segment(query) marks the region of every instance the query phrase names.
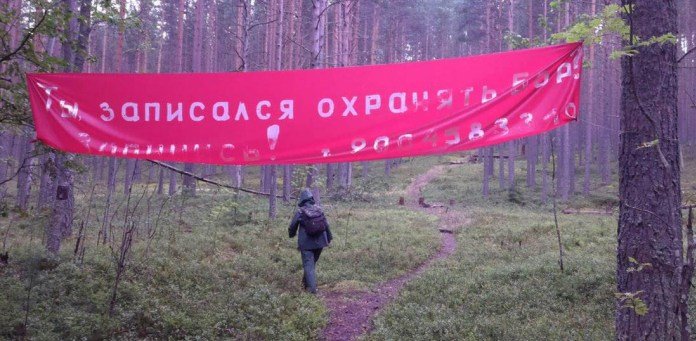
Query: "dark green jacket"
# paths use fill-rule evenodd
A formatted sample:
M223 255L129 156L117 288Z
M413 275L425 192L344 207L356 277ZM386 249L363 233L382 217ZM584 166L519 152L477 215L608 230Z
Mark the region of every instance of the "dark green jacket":
M288 230L290 239L298 235L298 249L303 250L310 250L324 248L332 241L332 234L328 225L326 231L316 236L310 236L305 232L300 223L301 212L298 209L291 222ZM310 201L303 205L314 205Z

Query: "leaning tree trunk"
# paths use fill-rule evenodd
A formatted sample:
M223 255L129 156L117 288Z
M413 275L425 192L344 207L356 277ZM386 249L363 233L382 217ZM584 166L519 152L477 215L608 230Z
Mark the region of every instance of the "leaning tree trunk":
M620 340L686 340L690 338L687 317L687 301L693 267L690 261L693 257L685 257L682 232L679 145L677 137L677 92L678 87L676 63L676 44L654 44L636 48L639 53L634 56L625 56L622 61L621 127L620 174L620 213L618 227L617 268L617 292L621 293L616 308L616 337ZM623 5L634 5L632 12L626 15L631 28L631 45L635 40L634 35L644 39L677 32L677 14L675 1L624 0ZM628 307L641 302L647 305L647 311ZM636 263L650 263L639 272Z

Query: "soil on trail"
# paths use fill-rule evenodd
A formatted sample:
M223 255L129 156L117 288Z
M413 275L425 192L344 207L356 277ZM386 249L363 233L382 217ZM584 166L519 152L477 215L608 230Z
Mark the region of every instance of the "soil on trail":
M440 217L438 229L441 233L441 242L439 251L418 267L397 278L378 284L369 291L335 292L328 292L321 295L329 311L329 321L321 336L323 340L354 340L371 330L373 317L387 304L397 297L400 290L410 281L426 270L435 262L443 259L453 254L457 246L456 239L453 233L458 227L468 224L470 220L459 212L449 211L445 205L432 203L426 204L425 207L419 204L422 189L433 179L442 173L446 166L437 166L417 177L407 188L407 203L411 208L434 214Z

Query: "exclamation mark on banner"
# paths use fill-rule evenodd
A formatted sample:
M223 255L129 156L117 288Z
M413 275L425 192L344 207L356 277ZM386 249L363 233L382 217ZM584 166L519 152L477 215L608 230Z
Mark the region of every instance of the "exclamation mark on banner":
M275 125L269 126L267 129L267 136L269 147L271 151L275 150L278 141L280 129L279 125ZM274 160L276 156L271 156L271 159Z

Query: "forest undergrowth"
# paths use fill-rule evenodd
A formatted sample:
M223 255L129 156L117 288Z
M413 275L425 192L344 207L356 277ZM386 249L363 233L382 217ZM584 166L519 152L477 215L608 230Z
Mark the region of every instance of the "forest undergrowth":
M111 228L106 244L102 242L100 213L104 206L104 196L84 189L77 199L79 218L85 220L90 209L92 219L85 222L83 231L74 231L74 237L66 239L59 259L45 259L42 241L44 219L41 214L12 212L3 218L0 233L9 256L8 265L0 267L0 338L17 338L25 336L38 340L70 339L197 338L219 338L285 340L313 339L326 323L326 311L319 299L301 291L302 268L295 239L288 239L287 226L296 204L294 200L280 207L278 219L267 219L267 199L202 186L194 199L177 196L167 199L152 194L154 185L135 184L131 197L120 197L113 201ZM372 202L366 202L365 192L358 201L326 200L324 204L335 238L332 248L326 250L319 265L319 290L362 289L404 273L433 254L439 242L438 230L426 228L436 223L433 217L410 210L378 195ZM136 225L111 310L113 290L125 233L131 225ZM385 178L377 177L369 182L389 193L399 193L398 181L388 184ZM248 169L247 186L259 184L253 169Z
M281 205L277 220L266 219L266 199L203 186L196 197L162 197L154 194L153 184L136 183L130 196L119 195L112 210L107 241L102 242L104 195L85 181L76 200L78 210L73 237L66 239L60 258L46 258L42 241L45 212L20 212L9 210L1 220L2 253L8 252L8 264L0 266L0 337L37 339L230 338L238 339L301 340L317 338L327 321L327 311L320 300L301 291L302 270L295 240L287 239L287 224L294 208L294 201ZM449 210L462 210L473 220L470 226L457 232L459 248L453 256L438 263L406 286L399 298L379 314L368 340L421 339L611 339L613 328L616 215L616 184L594 184L593 196L581 196L569 203L559 203L559 209L602 210L613 207L613 215L559 213L565 269L559 270L557 240L550 201L542 204L538 193L518 184L515 191L494 190L487 201L480 197L481 164L452 165L421 192L427 203L442 203ZM436 165L463 160L460 155L405 160L389 177L375 175L366 182L357 177L351 194L323 198L335 238L333 245L323 253L318 268L320 291L361 290L405 273L433 255L440 243L436 217L397 204L411 180ZM685 201L696 193L696 155L685 155L684 178ZM255 187L257 171L248 170L247 186ZM519 180L526 170L517 168ZM131 240L123 257L124 243Z
M427 339L450 340L614 340L615 280L616 262L615 258L618 200L616 196L618 179L614 173L614 182L608 185L593 183L593 195L583 196L580 192L572 202L558 204L558 219L564 253L564 272L559 269L559 250L551 201L544 203L539 200L539 193L518 185L514 193L502 190L492 194L488 201L480 197L480 168L465 166L451 169L424 189L426 200L441 202L458 194L464 199L456 209L466 210L473 222L457 234L459 246L457 253L406 286L399 299L375 318L375 330L368 336L367 340L414 340ZM686 149L682 170L684 203L693 203L696 193L696 154ZM526 170L520 166L516 171L518 180L524 176ZM610 209L611 215L595 214ZM696 296L691 290L692 307ZM564 215L563 210L574 213ZM696 323L691 319L692 329Z

